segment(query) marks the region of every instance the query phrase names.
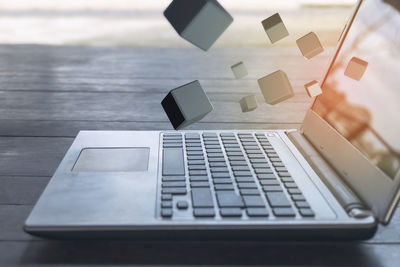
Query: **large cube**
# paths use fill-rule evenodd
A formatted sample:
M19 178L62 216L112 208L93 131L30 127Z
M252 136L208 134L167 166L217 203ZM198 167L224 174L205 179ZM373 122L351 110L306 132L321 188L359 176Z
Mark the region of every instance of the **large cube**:
M242 111L243 112L247 112L255 110L257 107L257 102L255 96L256 95L250 95L245 97L244 97L239 101Z
M239 62L231 66L232 71L235 77L235 78L239 79L244 77L249 74L243 62Z
M322 94L322 90L318 82L319 81L313 81L308 83L304 85L305 88L309 97L315 97L321 94Z
M353 57L349 62L346 69L344 74L349 77L355 80L360 81L366 70L369 63L356 57Z
M213 110L213 107L208 98L206 94L202 88L198 80L192 82L171 90L161 103L171 123L175 129L180 129L189 125L201 119L207 114Z
M216 0L173 0L172 2L164 12L164 15L180 36L206 52L234 20L232 17Z
M289 34L279 14L280 13L277 13L262 21L262 24L272 44L280 40L289 35Z
M323 52L324 50L317 36L314 32L311 32L306 35L298 39L296 42L303 56L307 58L308 59L310 59L319 54Z
M293 90L289 80L285 72L281 70L272 73L258 80L258 83L266 102L272 105L279 103L294 96Z

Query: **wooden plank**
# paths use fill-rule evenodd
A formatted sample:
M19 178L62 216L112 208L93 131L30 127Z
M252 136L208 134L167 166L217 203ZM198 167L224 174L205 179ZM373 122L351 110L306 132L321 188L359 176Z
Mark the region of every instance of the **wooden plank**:
M0 136L25 136L29 137L40 136L44 137L48 136L55 137L75 137L80 130L170 130L172 127L168 121L162 122L157 122L113 121L75 121L39 120L32 121L26 120L0 120ZM299 122L295 124L289 123L253 123L249 122L243 123L204 122L200 121L185 128L185 130L246 130L293 129L298 129L300 126Z
M48 138L4 137L0 137L0 175L5 176L51 176L53 174L73 140L72 138Z
M380 245L360 244L349 242L322 243L292 242L209 242L128 242L106 241L46 242L42 241L20 242L0 242L0 262L8 266L20 265L27 266L85 266L89 265L114 266L140 266L147 265L151 266L162 265L176 266L195 265L217 266L226 265L272 265L287 266L291 265L302 266L361 266L365 267L388 266L397 266L400 259L400 251L397 245Z
M2 91L0 95L2 103L0 107L0 119L31 120L78 120L101 121L141 121L164 122L168 119L160 104L165 95L157 93L92 93L22 92ZM257 123L301 123L311 101L305 93L299 94L285 102L272 106L265 103L261 94L256 95L259 106L254 112L242 113L238 101L247 94L240 94L210 93L209 97L214 107L214 111L204 118L203 122L235 122L239 123L243 121Z

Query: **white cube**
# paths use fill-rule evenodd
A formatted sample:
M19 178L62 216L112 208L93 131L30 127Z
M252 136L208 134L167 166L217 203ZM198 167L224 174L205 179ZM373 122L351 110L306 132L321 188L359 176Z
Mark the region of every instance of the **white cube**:
M314 80L314 81L308 83L304 85L305 88L307 92L308 96L312 98L317 96L321 94L322 94L322 90L318 82L319 81Z
M263 24L264 29L268 36L272 44L284 38L289 35L289 33L286 28L279 14L280 13L277 13L262 21L262 26Z
M251 95L244 97L239 101L242 111L243 112L248 112L256 109L258 105L256 100L255 95Z
M293 90L289 80L285 72L281 70L272 73L266 76L259 79L258 83L266 102L271 105L277 104L290 98L294 96Z
M244 77L249 74L243 62L241 61L231 66L232 71L236 79L239 79Z

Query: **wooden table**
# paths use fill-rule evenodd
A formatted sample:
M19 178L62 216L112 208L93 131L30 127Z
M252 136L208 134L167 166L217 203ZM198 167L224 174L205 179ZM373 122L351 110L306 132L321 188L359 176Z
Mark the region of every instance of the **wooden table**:
M57 47L45 46L0 46L0 266L26 265L31 266L95 266L99 265L110 266L131 264L144 265L234 265L306 265L399 266L400 258L400 213L396 212L390 226L380 227L374 239L362 242L154 242L116 241L50 241L32 237L22 231L23 223L79 130L163 130L172 128L159 103L169 90L198 78L214 104L215 110L200 122L193 125L187 129L261 129L298 128L310 103L302 86L308 81L320 78L321 71L328 62L332 49L310 62L303 60L296 48L267 49L262 47L253 49L237 48L211 49L208 53L192 48ZM256 79L280 68L287 72L297 95L282 104L270 106L264 102L257 85ZM238 103L240 98L249 94L256 94L260 107L253 112L243 114ZM234 80L229 66L241 60L245 61L250 74L242 80Z

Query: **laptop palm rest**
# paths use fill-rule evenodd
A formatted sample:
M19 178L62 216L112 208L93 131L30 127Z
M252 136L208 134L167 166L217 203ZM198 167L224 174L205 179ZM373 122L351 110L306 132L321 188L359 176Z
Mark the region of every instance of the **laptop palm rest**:
M74 172L130 172L147 171L148 169L150 148L146 147L131 147L123 148L117 147L119 148L83 148L72 170Z

